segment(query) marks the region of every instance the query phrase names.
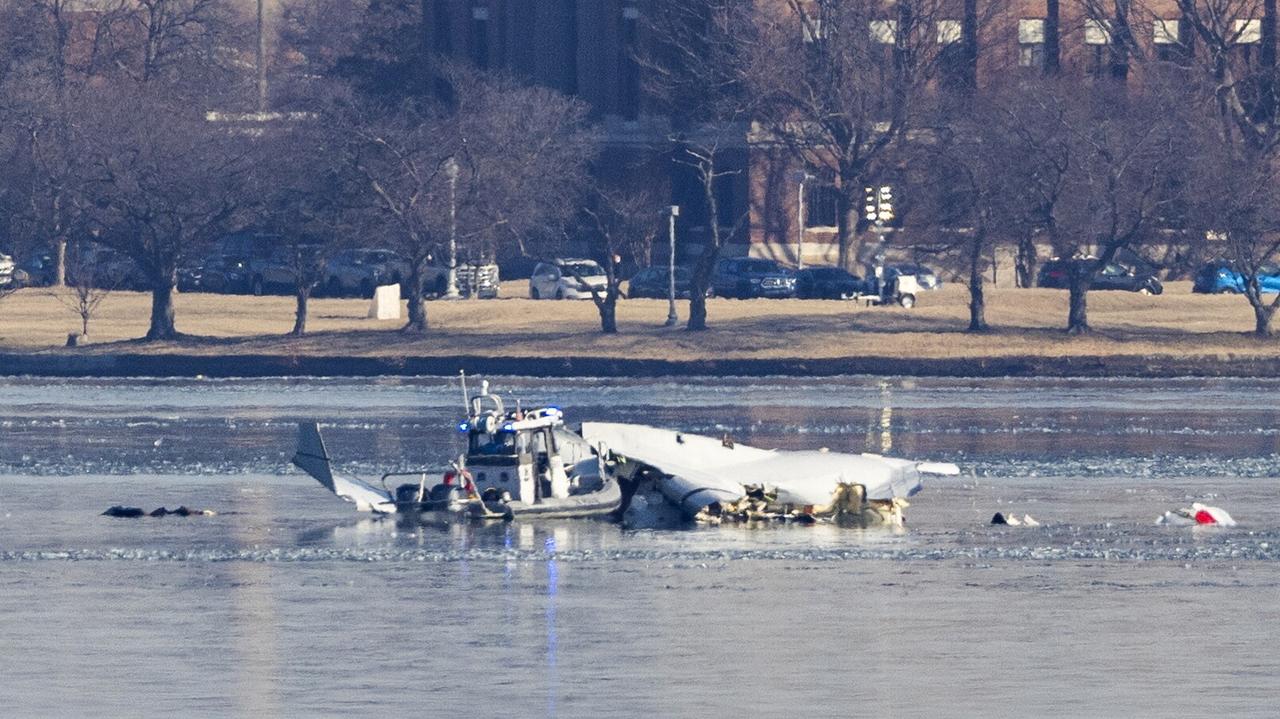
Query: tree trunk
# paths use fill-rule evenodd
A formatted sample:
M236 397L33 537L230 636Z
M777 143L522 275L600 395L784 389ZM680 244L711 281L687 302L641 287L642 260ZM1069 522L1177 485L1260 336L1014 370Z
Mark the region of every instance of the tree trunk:
M714 184L716 163L713 155L703 160L699 168L702 181L707 211L709 235L704 240L702 251L694 269L691 287L689 318L685 328L690 331L703 331L707 329L707 315L705 298L706 290L709 285L713 269L721 249L721 238L718 219L719 216Z
M54 285L58 287L64 287L67 285L66 276L66 266L67 242L65 237L57 237L55 241L56 263Z
M173 304L173 296L175 285L172 275L164 280L156 282L153 287L150 326L145 339L151 341L176 339L178 335L175 326L175 312Z
M1254 335L1260 338L1270 338L1273 334L1271 325L1273 316L1280 306L1280 299L1270 303L1263 300L1261 289L1255 276L1246 280L1244 295L1255 313L1255 326Z
M602 302L597 304L600 317L602 334L617 334L616 307L616 296L613 292L609 292Z
M701 252L694 266L691 278L690 290L689 318L686 324L686 330L699 331L707 329L706 291L710 285L711 274L720 250L710 241L705 241Z
M1047 0L1046 7L1046 14L1043 31L1044 55L1044 74L1049 75L1056 75L1060 68L1060 27L1059 0Z
M408 303L408 322L401 330L406 333L426 333L428 328L427 315L423 297L421 267L421 261L414 263L408 281L407 291Z
M296 289L296 298L295 323L291 332L292 336L303 336L306 331L306 327L308 312L308 304L311 292L310 287Z
M1015 265L1017 284L1019 288L1029 288L1033 286L1036 272L1037 258L1037 251L1033 234L1026 233L1020 238Z
M1094 266L1092 262L1083 260L1075 260L1069 263L1069 312L1067 332L1073 334L1081 334L1090 332L1087 316L1087 294L1091 281L1091 277Z
M837 230L838 252L837 266L848 271L853 271L853 264L857 262L858 248L856 244L856 234L858 221L861 216L859 206L860 194L852 195L853 190L843 187L839 196L837 212Z
M1260 338L1270 338L1272 335L1272 319L1277 307L1271 305L1260 305L1254 307L1255 317L1255 327L1254 334Z
M982 272L982 265L981 256L984 243L980 236L974 238L970 249L969 266L969 288L970 300L969 304L970 314L970 321L967 329L971 332L981 332L989 329L985 316L984 278Z

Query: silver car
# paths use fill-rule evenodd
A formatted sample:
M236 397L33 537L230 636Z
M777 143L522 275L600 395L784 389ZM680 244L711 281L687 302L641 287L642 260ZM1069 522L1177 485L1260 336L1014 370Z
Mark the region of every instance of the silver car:
M12 257L6 254L0 253L0 286L7 286L15 283L15 275L16 265Z
M593 288L601 292L607 289L608 280L604 269L593 260L579 259L558 259L548 262L540 263L536 266L530 279L530 298L535 299L586 299L593 297Z

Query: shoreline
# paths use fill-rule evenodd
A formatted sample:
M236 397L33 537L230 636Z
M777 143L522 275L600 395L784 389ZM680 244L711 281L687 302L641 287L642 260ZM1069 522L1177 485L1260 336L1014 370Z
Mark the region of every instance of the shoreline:
M1036 356L1007 356L948 358L904 358L873 356L825 358L757 358L674 360L607 357L431 356L305 356L278 354L215 355L110 353L77 355L68 353L0 353L0 376L15 377L81 378L206 377L216 378L430 376L452 376L458 373L562 378L583 377L683 377L754 376L829 377L848 375L994 378L999 377L1280 378L1280 357L1240 357L1099 355L1050 357Z

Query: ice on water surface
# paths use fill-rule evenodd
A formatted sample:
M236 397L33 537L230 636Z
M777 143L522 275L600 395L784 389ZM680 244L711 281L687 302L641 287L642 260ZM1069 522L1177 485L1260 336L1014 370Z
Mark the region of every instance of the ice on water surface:
M873 451L961 463L964 477L931 480L911 504L905 533L785 526L629 531L603 521L418 527L362 518L287 465L297 419L323 419L332 452L345 467L370 477L396 467L439 466L458 448L459 389L447 379L2 381L9 403L0 422L0 645L7 663L0 701L7 715L169 715L184 711L220 716L434 713L579 716L724 714L728 705L765 715L836 714L869 703L894 716L987 716L995 706L1034 716L1161 716L1208 704L1241 716L1271 715L1280 537L1277 383L1251 380L934 380L849 377L826 380L555 380L490 378L505 394L565 408L569 419L643 422L709 434L727 433L758 446ZM1198 501L1228 508L1240 527L1156 527L1158 514ZM110 505L212 508L212 517L114 519L98 515ZM992 527L995 511L1036 516L1040 527Z

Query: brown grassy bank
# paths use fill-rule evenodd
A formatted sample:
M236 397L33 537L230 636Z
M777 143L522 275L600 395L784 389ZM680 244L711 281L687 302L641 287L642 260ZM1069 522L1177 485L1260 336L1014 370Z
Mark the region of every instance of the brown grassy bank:
M505 358L518 373L521 358L617 362L702 363L712 372L737 361L762 372L772 363L803 363L837 372L842 360L934 360L955 363L1036 359L1039 365L1097 359L1151 364L1153 373L1233 361L1265 366L1280 356L1280 343L1252 338L1252 312L1241 297L1193 295L1187 283L1172 283L1163 296L1150 297L1120 292L1090 293L1091 336L1065 335L1066 292L1025 288L988 291L988 316L992 332L967 334L967 293L957 285L924 295L916 308L870 307L835 301L711 300L709 306L710 331L696 333L662 326L668 308L663 300L625 300L619 304L619 335L601 335L594 305L588 301L534 301L523 298L524 283L511 282L502 287L506 299L428 303L430 334L418 338L397 332L400 322L366 320L367 300L313 300L309 336L291 338L292 298L187 294L176 297L177 327L192 338L176 342L142 343L133 340L145 333L149 302L147 294L119 292L107 297L90 326L92 341L82 348L64 349L67 333L78 330L78 318L45 290L24 290L0 302L0 351L11 356L36 354L49 360L116 356L332 358L367 358L390 366L406 358Z

